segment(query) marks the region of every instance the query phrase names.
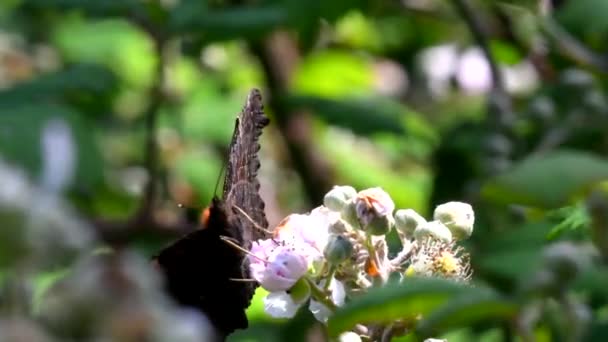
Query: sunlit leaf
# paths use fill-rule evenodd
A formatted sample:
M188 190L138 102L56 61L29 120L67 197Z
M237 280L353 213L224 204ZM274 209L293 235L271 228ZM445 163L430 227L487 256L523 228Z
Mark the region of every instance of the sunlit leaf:
M563 150L551 152L545 155L530 157L518 163L510 170L500 175L486 184L483 190L484 196L496 202L506 204L511 203L549 208L566 205L571 197L595 183L602 180L608 179L608 161L588 153Z
M336 336L359 323L385 323L400 319L413 319L419 315L427 314L445 303L451 298L467 289L465 285L442 279L425 279L411 278L400 284L390 284L385 287L372 289L366 294L356 298L338 310L328 321L328 329L331 336Z
M373 88L374 76L371 62L360 56L337 51L327 51L317 52L308 56L304 59L293 77L292 88L294 93L305 95L315 95L334 98L342 96L358 96L369 93Z

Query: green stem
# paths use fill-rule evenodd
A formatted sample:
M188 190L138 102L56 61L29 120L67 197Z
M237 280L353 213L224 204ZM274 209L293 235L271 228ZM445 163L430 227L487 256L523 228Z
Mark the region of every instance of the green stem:
M328 275L326 278L326 281L323 288L324 291L327 292L329 291L329 287L334 276L337 270L337 267L333 264L329 266L329 270Z
M314 299L322 304L327 307L330 311L335 312L338 308L328 296L327 292L317 286L314 281L309 278L305 278L310 286L311 291L311 295Z

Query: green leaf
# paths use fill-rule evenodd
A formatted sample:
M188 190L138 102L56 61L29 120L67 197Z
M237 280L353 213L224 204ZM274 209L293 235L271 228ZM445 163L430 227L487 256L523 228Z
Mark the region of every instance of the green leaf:
M608 21L605 20L604 15L608 10L608 2L604 0L579 0L575 1L569 1L564 4L557 13L556 18L567 28L574 31L600 35L605 35L608 31Z
M518 309L518 305L494 292L483 288L473 288L468 291L454 298L441 307L431 313L418 323L416 330L418 334L426 338L427 337L437 336L441 334L457 328L470 326L477 323L491 321L496 323L508 321L513 318Z
M84 62L101 65L113 71L115 75L129 87L142 89L150 87L154 80L154 72L158 57L155 52L152 40L146 33L126 20L122 19L84 20L79 17L66 17L55 27L51 39L64 58L69 61ZM94 78L89 79L94 82Z
M116 85L116 80L113 74L105 68L98 66L86 64L76 64L62 70L35 78L29 81L0 92L0 103L5 106L22 103L27 104L56 97L63 97L72 99L76 99L80 97L97 97L105 95L114 90Z
M519 50L512 45L498 40L493 40L490 42L490 46L492 54L498 61L508 65L513 65L519 63L523 58Z
M93 1L71 0L23 0L21 4L27 8L35 9L54 10L59 10L63 11L68 10L80 10L90 15L99 16L123 15L127 13L131 13L135 10L139 10L141 6L141 2L136 0L97 0Z
M359 96L366 94L373 90L374 74L373 68L371 62L366 58L349 53L338 51L328 50L312 54L306 57L299 66L293 76L292 91L297 94L336 98L348 96Z
M342 100L334 100L308 96L292 96L285 99L290 107L301 107L312 109L320 117L328 123L349 128L354 132L359 134L366 135L382 132L387 132L399 134L404 133L404 124L402 121L403 115L407 112L404 108L397 104L387 101L374 100L366 98L357 98Z
M608 161L585 152L561 150L562 151L554 151L542 156L532 156L518 163L510 170L488 182L481 191L486 198L502 204L518 204L546 208L553 208L564 206L576 194L595 183L608 178Z
M342 332L347 330L359 323L382 323L390 322L400 319L414 319L420 314L425 315L445 303L451 298L467 289L465 285L442 279L420 278L407 278L402 284L390 284L381 288L373 288L366 294L356 298L337 310L327 323L330 336L337 336Z
M172 30L177 33L189 33L202 31L203 36L209 41L249 38L257 38L262 37L287 22L287 14L284 8L277 6L253 7L241 7L225 9L208 9L202 6L187 4L186 5L177 7L171 14L170 23Z

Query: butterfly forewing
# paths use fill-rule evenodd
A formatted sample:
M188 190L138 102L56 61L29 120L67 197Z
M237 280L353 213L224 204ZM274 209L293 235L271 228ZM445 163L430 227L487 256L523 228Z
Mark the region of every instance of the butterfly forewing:
M260 162L257 154L260 149L259 138L263 129L269 122L263 111L263 106L260 92L255 89L250 92L245 105L237 120L231 146L223 193L223 198L227 206L231 208L233 213L228 219L239 221L234 224L241 230L237 235L241 237L241 245L248 249L252 241L264 237L264 233L254 225L267 229L268 224L264 210L264 203L259 193L260 184L257 178L257 174L260 167ZM236 210L235 206L240 208L248 214L249 218L245 217Z

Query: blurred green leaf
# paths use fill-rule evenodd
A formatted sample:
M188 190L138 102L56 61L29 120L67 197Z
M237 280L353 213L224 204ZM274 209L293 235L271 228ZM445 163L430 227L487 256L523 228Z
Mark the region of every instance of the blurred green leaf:
M292 91L297 94L336 98L343 96L358 96L369 93L373 89L374 75L371 62L363 57L344 52L328 50L319 52L309 55L303 60L298 69L293 76Z
M580 292L592 297L597 297L601 298L605 301L608 300L608 286L605 285L608 284L608 268L605 266L600 266L588 270L578 277L577 278L573 285L573 288Z
M0 102L4 105L16 105L20 103L27 104L35 102L48 100L55 97L60 98L66 98L78 100L78 98L94 98L109 94L116 86L116 80L113 74L103 67L86 64L77 64L56 72L42 75L39 77L5 90L0 91Z
M385 323L400 319L414 319L419 314L425 315L447 302L452 297L466 290L467 286L443 279L423 278L406 278L403 284L393 283L381 288L373 288L366 294L356 298L337 310L327 323L330 336L336 336L359 323Z
M554 151L541 156L532 156L518 163L511 169L485 184L482 192L485 197L498 203L507 204L511 203L548 208L553 208L566 205L571 197L594 183L608 178L608 161L588 153L563 150L561 151Z
M587 227L591 224L591 219L583 202L579 202L577 205L560 208L548 214L548 218L553 218L561 221L550 230L548 237L550 239L554 239L569 231L579 231Z
M133 0L97 0L93 1L73 0L23 0L22 5L30 8L50 10L81 10L88 14L97 16L120 15L127 13L132 13L133 11L141 9L142 3L141 1Z
M512 229L493 236L493 238L485 240L476 253L472 256L475 272L493 280L494 285L508 291L510 286L514 286L521 279L526 277L537 269L541 261L542 248L547 241L547 235L552 225L547 222L534 223L524 224L517 228Z
M523 57L517 48L512 45L502 41L496 40L492 40L490 43L490 47L492 54L498 61L508 65L513 65L518 63L522 61Z
M222 162L220 158L210 153L200 153L200 151L191 151L181 156L177 161L175 167L177 174L188 182L194 189L197 196L196 200L200 201L199 203L205 205L209 203L214 194L214 188L218 180L218 176L222 166Z
M150 86L153 80L155 66L157 61L157 57L150 37L140 29L125 20L118 19L92 20L86 21L78 17L67 17L54 27L52 39L60 53L69 61L85 62L103 65L112 70L117 77L124 82L127 87L146 88Z
M567 1L557 12L556 16L560 23L569 29L574 31L604 35L608 33L608 23L603 15L608 12L608 2L603 0L579 0L575 1Z
M18 106L13 106L9 108L0 108L0 154L9 161L17 164L27 170L32 176L36 177L40 175L42 165L41 142L42 130L49 120L56 119L63 120L70 129L76 151L76 170L73 184L79 186L92 186L101 180L103 168L100 152L96 144L94 133L89 124L80 114L67 107L48 103L41 103Z
M289 106L296 108L302 107L312 109L316 115L331 124L342 126L351 129L353 132L364 135L368 135L381 132L389 132L399 134L404 132L403 115L408 113L401 105L387 101L374 100L366 98L356 98L340 100L334 100L308 96L291 96L286 99Z
M518 309L517 304L486 288L472 288L471 290L454 298L422 319L416 327L417 333L424 337L438 336L438 335L457 328L471 326L480 322L491 321L495 323L510 321L515 315Z
M243 7L224 9L214 9L206 8L205 6L190 2L186 2L183 6L178 6L172 11L170 21L172 30L176 33L181 33L200 32L207 41L226 40L241 38L259 38L286 23L287 19L287 15L286 10L282 7L277 5L260 7Z

